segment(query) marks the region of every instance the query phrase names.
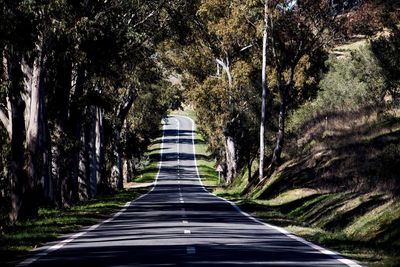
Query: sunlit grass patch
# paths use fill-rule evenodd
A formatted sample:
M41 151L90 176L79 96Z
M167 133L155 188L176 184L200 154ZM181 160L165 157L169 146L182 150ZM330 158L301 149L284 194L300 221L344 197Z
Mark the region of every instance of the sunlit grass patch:
M295 189L284 192L280 194L276 197L272 199L268 200L260 200L256 201L258 202L266 204L273 206L276 206L286 204L293 201L306 197L317 194L319 192L318 191L314 189L304 188L298 188L300 189Z
M378 238L382 241L398 241L400 237L400 229L396 226L400 220L400 203L393 201L389 201L365 214L352 224L347 227L344 231L348 235L358 239L362 239L373 240ZM393 231L387 231L388 228Z

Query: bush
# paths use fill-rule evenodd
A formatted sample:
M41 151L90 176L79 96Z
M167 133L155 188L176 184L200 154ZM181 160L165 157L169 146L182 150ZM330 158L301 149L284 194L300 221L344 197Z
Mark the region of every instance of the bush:
M368 105L375 104L383 101L385 94L386 83L382 68L374 54L373 54L369 45L366 45L352 52L348 58L339 59L331 56L328 61L329 71L321 81L319 85L321 90L316 100L317 108L326 108L340 110L351 110L358 109L363 106Z
M305 103L290 116L288 126L289 130L301 129L301 126L307 121L318 115L331 112L340 111L354 111L366 106L372 106L382 104L386 93L387 83L381 67L380 63L371 50L370 45L365 45L354 51L352 51L348 57L338 58L331 56L326 63L329 69L319 84L319 91L316 99Z

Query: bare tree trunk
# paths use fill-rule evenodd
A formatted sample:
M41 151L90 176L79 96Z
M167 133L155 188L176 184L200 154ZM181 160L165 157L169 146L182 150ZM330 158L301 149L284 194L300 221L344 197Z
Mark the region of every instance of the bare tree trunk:
M104 116L104 112L100 107L96 107L96 127L95 131L96 135L95 147L96 153L95 152L96 160L96 177L97 185L96 189L93 193L96 195L99 190L109 189L108 188L108 183L106 177L106 175L104 175L104 161L105 156L104 149L104 128L103 124Z
M234 127L230 125L234 123L235 119L231 119L233 120L227 122L226 129L224 130L225 144L225 158L227 170L226 184L230 184L237 174L237 146L234 135ZM232 96L233 80L229 65L229 60L227 56L225 62L221 59L216 59L216 61L222 68L225 72L227 76L228 80L228 108L233 110L233 100ZM230 110L232 116L234 111Z
M23 74L21 70L20 64L22 57L18 52L14 50L14 47L10 47L7 55L8 67L8 76L10 83L9 97L10 103L11 118L10 122L11 126L11 157L9 171L10 189L11 209L9 215L11 222L15 222L19 219L25 219L30 217L31 210L29 196L25 195L25 187L28 181L27 180L26 172L24 171L25 155L24 143L25 135L25 128L24 115L25 105L21 95L24 89L23 86Z
M42 71L44 54L43 56L43 40L40 36L36 48L37 55L33 63L32 76L30 89L31 89L29 100L30 100L30 105L27 133L26 137L27 155L27 163L26 165L28 181L27 185L26 194L32 195L31 196L32 215L36 215L37 211L37 203L38 199L37 184L40 176L41 170L39 167L41 163L41 156L38 152L42 149L39 147L40 137L40 125L39 120L44 117L41 113L44 108L44 97L41 95L44 93L43 86L43 76Z
M80 104L80 99L83 95L85 74L85 69L81 66L75 64L72 69L71 90L74 93L71 97L70 113L69 120L69 129L72 139L79 143L80 138L81 140L82 124L82 118L83 110ZM71 161L67 167L66 176L62 181L62 192L63 206L67 207L79 200L79 185L78 181L79 173L79 155L80 150L78 145L72 152L72 155L68 155L71 157Z
M265 8L264 21L263 38L262 61L262 103L261 110L260 133L260 144L259 167L259 179L261 180L264 176L264 170L265 148L265 132L266 110L266 103L267 97L268 83L266 75L267 53L268 29L268 0L265 0Z
M87 146L88 160L87 158L88 165L87 169L88 171L89 185L89 189L88 193L89 197L94 197L97 193L97 188L99 181L99 175L100 171L99 166L100 162L99 161L100 157L99 152L100 133L99 120L100 119L99 114L99 107L95 106L91 106L89 109L92 117L91 121L88 126L88 129L86 137L87 139Z
M86 123L82 122L81 125L80 135L79 150L78 176L78 180L79 200L87 200L90 196L90 162L89 158L90 148L90 134L91 136L90 127L90 123ZM87 109L84 113L84 117L90 116L90 107L87 107Z
M235 142L233 138L229 136L225 136L225 147L227 171L226 184L230 184L236 176L237 174L237 155L236 146Z
M123 189L123 161L122 163L123 158L123 154L121 146L121 138L122 128L135 99L136 99L137 95L137 91L133 85L129 91L128 96L125 102L120 107L117 115L118 121L113 133L114 137L114 142L113 151L115 159L115 163L112 169L111 178L113 179L113 183L115 179L117 189Z

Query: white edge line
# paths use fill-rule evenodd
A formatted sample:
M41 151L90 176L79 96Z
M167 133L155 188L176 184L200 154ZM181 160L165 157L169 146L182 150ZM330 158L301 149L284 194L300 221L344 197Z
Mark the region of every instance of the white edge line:
M195 124L192 118L186 116L174 115L175 117L179 117L189 119L192 124L192 141L194 156L195 165L196 173L198 177L200 183L203 190L212 195L228 203L232 206L239 212L246 217L258 223L270 228L274 229L288 237L300 242L318 251L323 254L328 255L342 263L348 266L355 267L362 267L363 265L354 260L346 258L339 253L331 250L326 249L320 246L306 240L280 227L269 224L261 221L262 220L257 219L245 212L240 209L235 203L225 199L210 192L206 189L201 179L197 165L196 148L194 138L195 140Z
M91 226L85 230L73 234L58 242L57 244L50 246L42 251L40 251L43 247L38 248L33 250L34 251L39 250L35 255L24 260L17 264L16 266L19 267L27 266L33 263L42 257L46 256L48 254L61 248L67 244L73 241L79 237L88 233L96 229L102 225L108 223L112 221L123 213L127 210L128 206L146 196L154 190L157 184L157 183L162 165L163 153L165 133L165 127L167 123L166 121L163 125L162 136L160 150L160 158L158 166L158 171L152 188L146 193L134 200L126 203L121 210L116 213L110 218L99 223Z

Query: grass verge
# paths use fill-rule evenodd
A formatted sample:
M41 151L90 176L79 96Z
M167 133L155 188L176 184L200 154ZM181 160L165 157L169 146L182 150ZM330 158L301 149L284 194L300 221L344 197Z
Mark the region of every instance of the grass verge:
M198 132L196 138L196 146L199 171L204 184L208 185L211 190L218 195L235 202L245 211L266 222L282 227L295 234L322 246L339 252L343 255L357 260L369 266L400 266L400 240L399 235L400 209L399 202L378 193L361 194L347 193L331 193L308 188L288 188L275 197L268 199L262 199L270 194L263 194L282 179L285 173L280 171L273 175L265 186L248 195L242 194L247 182L246 175L239 177L233 181L232 185L225 187L218 186L218 178L214 170L215 162L207 153L207 144ZM178 114L193 117L193 114ZM292 164L288 162L288 167Z
M155 139L149 147L148 150L143 157L139 164L137 172L132 178L130 182L137 183L151 183L153 182L158 171L158 165L160 157L160 153L162 138L160 137Z
M287 191L271 199L265 200L240 197L236 194L232 194L219 188L216 193L221 196L236 202L241 209L268 223L279 226L314 243L338 252L345 256L355 259L369 266L400 266L400 247L398 226L400 219L400 208L399 203L382 194L374 193L359 195L348 193L334 193L320 192L307 188Z
M112 214L120 210L125 203L138 197L149 190L141 187L134 189L130 189L118 192L113 195L99 196L89 200L80 202L69 209L59 210L60 209L41 207L39 210L39 214L37 219L24 222L19 222L13 226L5 227L0 236L0 266L13 266L24 257L28 255L29 251L48 242L56 240L59 236L76 231L85 226L93 225L107 218Z
M40 207L39 210L38 218L24 222L18 222L17 224L0 229L0 266L14 266L19 261L28 255L31 250L48 242L56 240L61 236L78 230L85 226L93 225L108 218L114 213L120 210L126 202L131 201L148 192L148 183L153 182L158 171L158 165L161 142L161 137L154 140L139 165L138 174L133 177L130 184L126 185L127 189L115 193L111 195L101 195L88 200L79 202L70 208L62 210L48 207ZM134 187L129 188L133 181Z

